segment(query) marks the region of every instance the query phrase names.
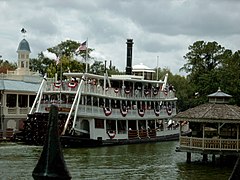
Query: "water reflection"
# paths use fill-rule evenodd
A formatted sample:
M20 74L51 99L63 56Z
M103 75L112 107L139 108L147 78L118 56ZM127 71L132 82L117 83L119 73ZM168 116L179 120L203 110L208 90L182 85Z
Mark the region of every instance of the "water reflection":
M186 153L178 153L174 151L178 143L179 142L173 141L171 142L166 142L146 144L128 145L107 147L91 148L69 149L63 149L65 161L73 179L135 179L155 179L172 180L176 179L180 180L207 179L211 179L215 178L222 179L228 179L233 168L228 166L223 167L215 166L210 163L208 164L204 164L200 163L202 156L195 154L192 157L193 163L189 164L186 163ZM3 179L32 179L31 174L41 153L42 147L28 146L10 143L0 143L0 176Z

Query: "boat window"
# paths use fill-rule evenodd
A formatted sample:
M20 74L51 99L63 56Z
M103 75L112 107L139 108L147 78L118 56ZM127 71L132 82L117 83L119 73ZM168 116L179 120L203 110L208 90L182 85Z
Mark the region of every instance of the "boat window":
M104 129L104 120L102 119L95 119L95 128Z
M136 102L134 101L132 101L132 109L137 109Z
M63 94L61 96L61 103L66 103L66 96L67 95Z
M154 106L154 102L152 100L151 105L151 109L152 109L156 108Z
M91 105L91 96L87 96L87 105Z
M99 107L103 107L104 105L104 103L103 98L99 98Z
M17 97L17 95L15 94L7 94L7 102L6 100L7 104L7 107L16 107Z
M51 101L56 100L58 99L56 94L52 94L50 97L50 99Z
M127 101L127 108L130 109L131 105L131 101Z
M72 104L74 100L74 95L69 95L68 98L68 103ZM81 98L80 101L81 103Z
M111 102L111 106L112 108L116 108L116 105L115 100L112 99Z
M137 130L136 125L136 120L128 120L128 126L129 130Z
M28 95L19 95L18 98L18 106L21 107L27 107L28 105Z
M36 95L30 95L29 98L29 107L33 107L32 106L36 97ZM48 98L48 97L47 96L47 98Z
M98 101L97 97L93 97L93 106L98 106Z
M146 104L144 100L142 103L142 107L141 108L145 110L146 108Z
M109 99L105 99L105 107L110 107Z
M155 129L155 120L149 120L148 123L148 128L153 129Z
M146 121L144 120L139 120L138 123L138 129L141 130L146 130Z
M120 101L118 99L116 102L116 108L120 108Z
M116 130L116 121L114 120L106 120L106 127L107 125L106 129L109 130Z
M151 109L151 102L148 101L147 104L147 109Z
M140 101L137 101L137 109L140 109L141 107L141 105Z
M117 121L118 134L125 134L127 132L126 125L126 121L124 120L121 120Z

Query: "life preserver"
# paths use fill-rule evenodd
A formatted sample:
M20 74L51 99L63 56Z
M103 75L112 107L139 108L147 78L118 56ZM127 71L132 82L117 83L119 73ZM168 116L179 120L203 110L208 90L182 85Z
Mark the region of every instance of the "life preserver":
M111 115L112 111L112 109L108 107L104 107L103 110L106 116L107 116Z
M76 87L78 83L76 82L71 81L71 82L68 83L68 87L73 88L75 88Z
M160 109L156 108L154 110L155 115L158 116L160 115Z
M114 130L110 130L108 131L107 132L108 136L112 139L115 137L116 133Z
M122 107L124 108L120 108L120 111L123 117L125 117L127 115L128 111L126 107Z
M138 112L139 116L143 117L145 113L145 110L143 109L138 109Z
M118 88L115 88L114 91L116 94L120 91L119 90Z
M54 83L54 86L57 88L61 88L59 87L63 84L62 83L58 81Z

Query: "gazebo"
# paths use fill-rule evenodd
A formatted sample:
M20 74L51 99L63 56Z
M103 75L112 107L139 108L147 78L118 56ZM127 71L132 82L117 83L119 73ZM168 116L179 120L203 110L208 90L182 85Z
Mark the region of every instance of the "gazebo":
M212 153L212 160L215 161L215 155L238 155L240 150L240 107L233 105L228 104L229 100L232 96L222 92L219 87L218 92L208 95L209 102L187 110L183 112L178 113L173 119L181 124L184 123L189 123L189 128L191 129L191 133L187 135L183 134L180 127L179 147L176 148L176 151L183 152L187 152L187 162L191 162L191 153L198 153L203 155L203 161L207 161L208 155Z

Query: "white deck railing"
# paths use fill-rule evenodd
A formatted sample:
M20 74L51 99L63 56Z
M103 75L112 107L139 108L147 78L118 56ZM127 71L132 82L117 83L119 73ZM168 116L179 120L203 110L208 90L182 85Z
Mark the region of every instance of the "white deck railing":
M29 112L31 108L32 107L3 107L4 116L5 115L27 115Z
M153 109L149 110L145 110L144 116L142 117L139 115L137 110L128 110L127 116L123 117L120 111L120 109L112 109L112 113L108 116L105 115L103 108L94 106L91 106L79 105L78 114L78 116L84 117L96 117L105 119L106 118L126 119L145 119L160 118L168 118L176 114L176 108L173 108L172 113L169 115L165 108L161 109L159 116L156 116ZM47 108L48 110L51 105L51 103L45 103L40 106L40 112L44 112ZM54 104L62 108L68 108L70 111L71 105L71 104ZM76 111L72 112L75 113L75 112Z
M240 141L237 139L230 139L212 138L201 138L189 137L181 136L180 139L180 148L185 148L203 150L215 150L219 151L223 150L228 151L239 151L240 143Z
M106 89L104 94L104 90L102 86L99 86L91 84L86 83L84 84L83 85L83 89L82 93L93 94L101 95L105 95L110 97L129 98L140 99L138 98L151 99L170 99L175 98L175 92L171 91L166 92L160 91L156 94L155 95L153 89L148 92L150 93L146 95L144 92L145 91L140 90L137 92L133 91L135 90L130 90L130 92L129 94L124 91L123 89L119 88L117 93L116 88L108 88ZM51 82L47 81L47 84L44 91L48 92L52 91L63 92L76 92L78 88L78 84L77 86L73 88L68 86L68 82L64 81L60 87L56 87L54 86L54 82Z

